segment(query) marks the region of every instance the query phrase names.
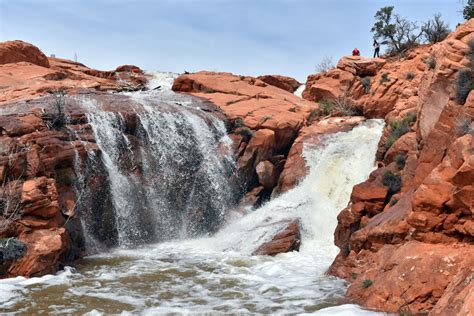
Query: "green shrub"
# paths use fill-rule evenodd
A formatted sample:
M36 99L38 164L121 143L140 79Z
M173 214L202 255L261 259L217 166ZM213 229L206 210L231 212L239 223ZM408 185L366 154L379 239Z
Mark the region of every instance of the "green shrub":
M360 115L361 113L356 108L351 99L348 95L347 91L334 100L323 100L319 102L320 106L320 111L321 115L325 116L329 115L338 116L347 116Z
M365 93L369 93L370 92L371 84L371 78L369 77L365 77L360 80L365 92Z
M402 180L401 182L401 177L398 175L393 174L391 171L386 171L382 177L382 181L383 185L387 187L389 195L393 195L395 193L399 192L401 188Z
M234 133L238 135L245 136L243 137L249 138L254 137L254 132L248 128L246 127L242 127L238 129L234 132Z
M365 288L366 288L370 287L373 283L373 281L369 279L365 279L362 283L362 287Z
M0 265L1 265L7 262L10 262L18 258L20 258L27 249L27 247L24 243L19 240L15 238L0 238L0 254L2 255L0 259Z
M467 20L468 20L474 17L474 0L468 0L463 10L463 17Z
M468 96L470 92L474 87L474 76L472 70L465 68L460 70L459 70L456 81L456 91L455 98L458 103L463 105L465 103Z
M398 203L399 200L396 198L394 198L390 200L390 206L393 206Z
M472 39L468 42L469 50L467 56L470 62L470 66L472 70L474 67L474 39Z
M406 154L398 154L394 157L394 161L395 161L398 168L400 170L404 168L406 162L407 156Z
M388 45L388 51L394 53L401 53L410 48L418 45L423 34L423 30L419 28L418 24L407 19L393 12L394 8L393 6L386 6L377 11L375 15L375 23L371 30L374 34L374 38L379 40L384 44Z
M384 82L389 82L390 80L388 76L388 73L384 73L381 75L380 84L386 83Z
M436 59L433 55L431 56L427 59L426 58L425 62L427 65L430 70L431 68L431 70L436 68L436 63L437 65Z
M314 109L312 111L311 109L310 115L309 115L307 120L308 124L310 124L317 118L318 114L318 110Z
M324 116L330 115L332 112L334 108L334 104L332 101L326 100L322 100L319 102L321 114Z
M437 43L445 39L449 34L451 32L448 26L441 18L441 14L438 13L434 15L433 19L428 20L427 22L422 25L422 30L424 34L423 35L426 41L430 43Z
M389 135L385 144L385 149L387 150L392 146L394 142L402 136L410 131L410 124L416 121L416 113L414 112L410 112L403 118L399 120L395 120L390 122L389 125L391 129L390 135Z
M412 72L407 72L405 76L406 80L410 80L410 81L414 79L415 78L415 74Z
M244 126L244 122L242 118L238 117L240 118L235 119L234 123L234 127L236 128L240 128Z

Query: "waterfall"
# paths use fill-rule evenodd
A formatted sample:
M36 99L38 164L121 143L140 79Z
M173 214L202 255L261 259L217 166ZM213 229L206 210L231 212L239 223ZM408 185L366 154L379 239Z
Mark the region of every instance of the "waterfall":
M298 97L302 98L302 94L306 87L304 83L303 85L300 85L294 93L294 95L298 96Z
M306 162L309 167L309 173L297 187L290 191L285 193L253 212L230 224L218 233L213 239L213 247L224 250L234 249L249 254L264 242L270 240L280 226L270 224L289 219L299 219L302 226L302 235L303 243L300 252L307 252L327 257L325 261L328 266L339 250L334 245L333 236L337 223L337 215L348 203L353 186L365 180L374 167L375 155L384 124L382 120L370 120L349 131L326 136L322 145L318 145L316 149L311 145L306 145L303 152Z
M22 278L0 280L0 305L6 312L19 311L26 314L63 312L94 315L121 314L271 314L378 315L354 305L333 306L342 304L347 282L324 274L338 252L332 241L338 214L347 204L353 186L367 178L374 166L375 154L383 127L382 120L370 120L349 131L326 136L318 146L305 145L303 153L310 172L295 188L277 197L261 207L230 222L213 236L202 237L203 232L215 230L233 198L228 178L234 167L224 126L214 116L195 107L191 99L169 100L156 90L151 93L130 94L125 105L134 113L133 119L119 111L107 112L107 102L88 98L78 100L87 111L87 115L100 151L97 155L91 149L87 158L75 167L81 174L81 183L90 189L84 199L93 203L81 210L93 209L92 214L82 214L89 232L96 237L108 235L120 246L128 246L142 243L140 247L120 247L85 258L75 269L67 267L59 275L28 279ZM299 252L281 254L274 257L249 255L262 243L270 239L280 227L272 223L298 218L302 226L302 246ZM143 244L144 241L164 241L156 244ZM179 237L200 237L183 240Z
M100 151L101 167L96 163L89 165L98 170L87 171L93 174L106 173L106 188L113 210L113 218L105 216L100 219L97 214L84 214L85 218L91 219L86 226L96 227L101 225L110 225L112 221L115 232L104 234L115 240L107 243L112 245L127 246L173 239L199 236L216 230L235 199L233 189L229 182L234 166L230 140L223 122L212 114L200 109L200 103L189 97L185 98L177 96L173 98L168 90L161 91L157 89L146 93L127 93L127 112L107 110L108 103L92 97L78 97L76 101L85 109L87 118ZM88 160L97 162L98 157L91 151ZM163 78L154 78L153 85L163 82ZM92 228L87 230L99 238ZM160 87L166 86L167 80Z

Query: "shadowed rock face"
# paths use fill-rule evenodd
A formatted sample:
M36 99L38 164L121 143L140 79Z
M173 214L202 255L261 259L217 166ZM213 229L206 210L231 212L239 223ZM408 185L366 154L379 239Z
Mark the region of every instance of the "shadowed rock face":
M349 205L338 215L338 226L335 233L335 243L341 250L328 273L347 279L352 284L346 294L366 307L393 312L423 313L428 312L434 315L447 315L459 312L472 313L472 300L468 292L472 287L472 282L463 283L458 280L474 275L471 255L474 248L474 189L474 136L472 132L474 113L474 91L463 106L454 100L456 75L461 68L469 67L468 42L474 38L474 19L460 26L445 40L435 45L418 47L397 58L378 63L375 73L353 67L351 58L343 58L336 71L349 73L355 77L349 82L341 80L327 89L344 87L353 101L367 117L385 118L387 124L378 151L379 168L372 173L368 180L354 187ZM312 98L315 85L325 85L325 78L335 78L329 73L310 77L304 97ZM434 70L427 66L427 58L436 58ZM370 83L370 91L364 92L362 76ZM370 286L362 286L365 280L370 280Z

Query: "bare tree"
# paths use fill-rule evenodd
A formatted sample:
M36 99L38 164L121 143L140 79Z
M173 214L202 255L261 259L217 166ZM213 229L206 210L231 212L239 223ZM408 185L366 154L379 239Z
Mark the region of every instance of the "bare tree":
M58 90L53 90L47 91L52 95L53 99L52 105L56 111L54 112L48 123L48 127L58 129L66 125L67 121L67 117L65 111L67 92L63 89L56 89Z
M27 149L26 147L15 146L15 149L9 155L8 169L4 176L0 190L0 216L4 219L0 223L0 229L12 222L20 217L21 203L21 192L23 181L21 180L25 172L25 168L23 165L19 174L14 172L13 171L14 167L24 154Z
M432 43L436 43L441 41L445 39L449 35L450 31L449 27L441 18L441 14L439 13L434 15L433 19L428 20L427 22L422 25L423 36L427 42Z
M317 66L316 64L316 72L319 73L325 73L334 68L335 66L333 60L331 56L325 56Z
M374 34L374 38L382 40L382 44L387 44L391 52L399 53L404 51L419 44L419 41L423 34L423 31L418 27L417 23L407 20L409 19L404 18L397 14L393 14L394 6L388 6L380 9L375 15L376 21L371 30Z

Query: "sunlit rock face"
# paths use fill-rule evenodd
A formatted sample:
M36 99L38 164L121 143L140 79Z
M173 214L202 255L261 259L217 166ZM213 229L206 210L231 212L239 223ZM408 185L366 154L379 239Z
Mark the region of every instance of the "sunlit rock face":
M474 19L460 26L442 42L412 49L402 56L386 60L374 74L357 75L347 87L350 96L365 116L385 118L387 125L379 145L377 156L380 167L371 174L368 180L354 187L349 205L340 213L334 240L341 250L329 272L352 282L347 295L368 307L394 312L453 314L472 309L467 293L470 288L459 284L460 278L473 273L471 256L466 255L474 250L473 220L474 202L473 179L474 171L473 156L474 140L473 136L474 102L472 90L464 104L459 104L456 98L457 78L461 69L472 67L469 56L474 32ZM347 58L338 63L339 71L347 71ZM307 97L312 84L307 84Z

